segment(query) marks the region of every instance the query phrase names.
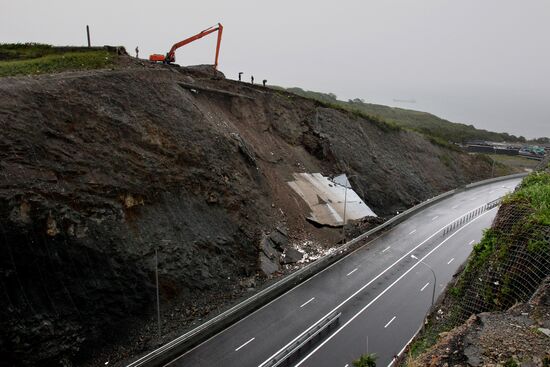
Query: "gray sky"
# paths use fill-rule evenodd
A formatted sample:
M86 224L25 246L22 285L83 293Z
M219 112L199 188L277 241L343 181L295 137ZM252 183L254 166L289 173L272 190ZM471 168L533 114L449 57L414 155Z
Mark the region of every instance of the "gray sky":
M369 102L427 111L456 122L464 122L478 127L532 137L550 136L550 0L454 0L302 1L298 0L258 1L192 1L64 0L37 1L23 0L0 0L0 42L40 42L61 45L85 45L85 25L90 24L93 45L124 45L131 54L137 44L140 48L140 56L145 57L152 52L165 53L172 44L219 22L225 26L220 58L220 68L230 79L243 70L247 79L252 73L256 80L268 79L268 83L334 93L341 99L360 97ZM177 62L184 65L214 62L215 34L180 49L176 55ZM394 102L413 99L416 103Z

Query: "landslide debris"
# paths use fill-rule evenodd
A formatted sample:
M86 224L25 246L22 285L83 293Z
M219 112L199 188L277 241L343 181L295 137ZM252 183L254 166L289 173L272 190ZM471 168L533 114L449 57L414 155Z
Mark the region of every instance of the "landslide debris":
M226 80L202 67L197 69L154 65L126 58L112 69L0 78L0 271L2 296L0 302L0 360L9 365L95 365L122 361L167 340L257 288L267 278L260 266L269 249L262 248L262 238L269 236L273 249L284 255L273 254L274 277L287 261L305 261L290 249L329 248L341 238L338 230L314 227L305 220L309 209L286 183L295 172L358 175L355 189L379 216L386 217L451 188L487 177L491 171L490 162L433 144L420 134L387 127L384 123L328 107L293 94ZM156 338L155 271L157 264L157 252L163 338ZM273 232L285 232L286 242L273 239Z

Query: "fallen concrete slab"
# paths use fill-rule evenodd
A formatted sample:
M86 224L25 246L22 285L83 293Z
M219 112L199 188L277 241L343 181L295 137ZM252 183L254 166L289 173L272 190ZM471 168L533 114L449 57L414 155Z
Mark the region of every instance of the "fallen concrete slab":
M295 173L293 176L295 180L288 183L291 188L308 204L311 210L310 216L306 219L322 225L338 227L344 225L344 209L345 211L345 221L361 219L368 216L377 216L362 200L352 188L346 176L342 175L337 176L333 181L319 173Z

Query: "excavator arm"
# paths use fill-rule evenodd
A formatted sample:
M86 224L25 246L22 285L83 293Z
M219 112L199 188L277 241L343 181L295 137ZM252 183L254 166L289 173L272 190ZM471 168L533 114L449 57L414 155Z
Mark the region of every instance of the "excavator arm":
M213 26L206 29L193 36L181 41L174 44L166 55L156 54L150 55L149 60L154 61L169 63L175 62L175 52L178 48L182 47L211 33L218 31L218 36L217 41L214 68L217 69L218 63L219 52L223 30L223 27L221 23L218 23L217 26Z

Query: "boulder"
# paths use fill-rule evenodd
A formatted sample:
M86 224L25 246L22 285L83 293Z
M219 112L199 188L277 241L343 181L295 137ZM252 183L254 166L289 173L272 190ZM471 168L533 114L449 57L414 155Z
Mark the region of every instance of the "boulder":
M287 248L284 252L282 258L281 256L281 261L284 265L285 264L295 263L301 260L303 256L303 253L293 248Z

